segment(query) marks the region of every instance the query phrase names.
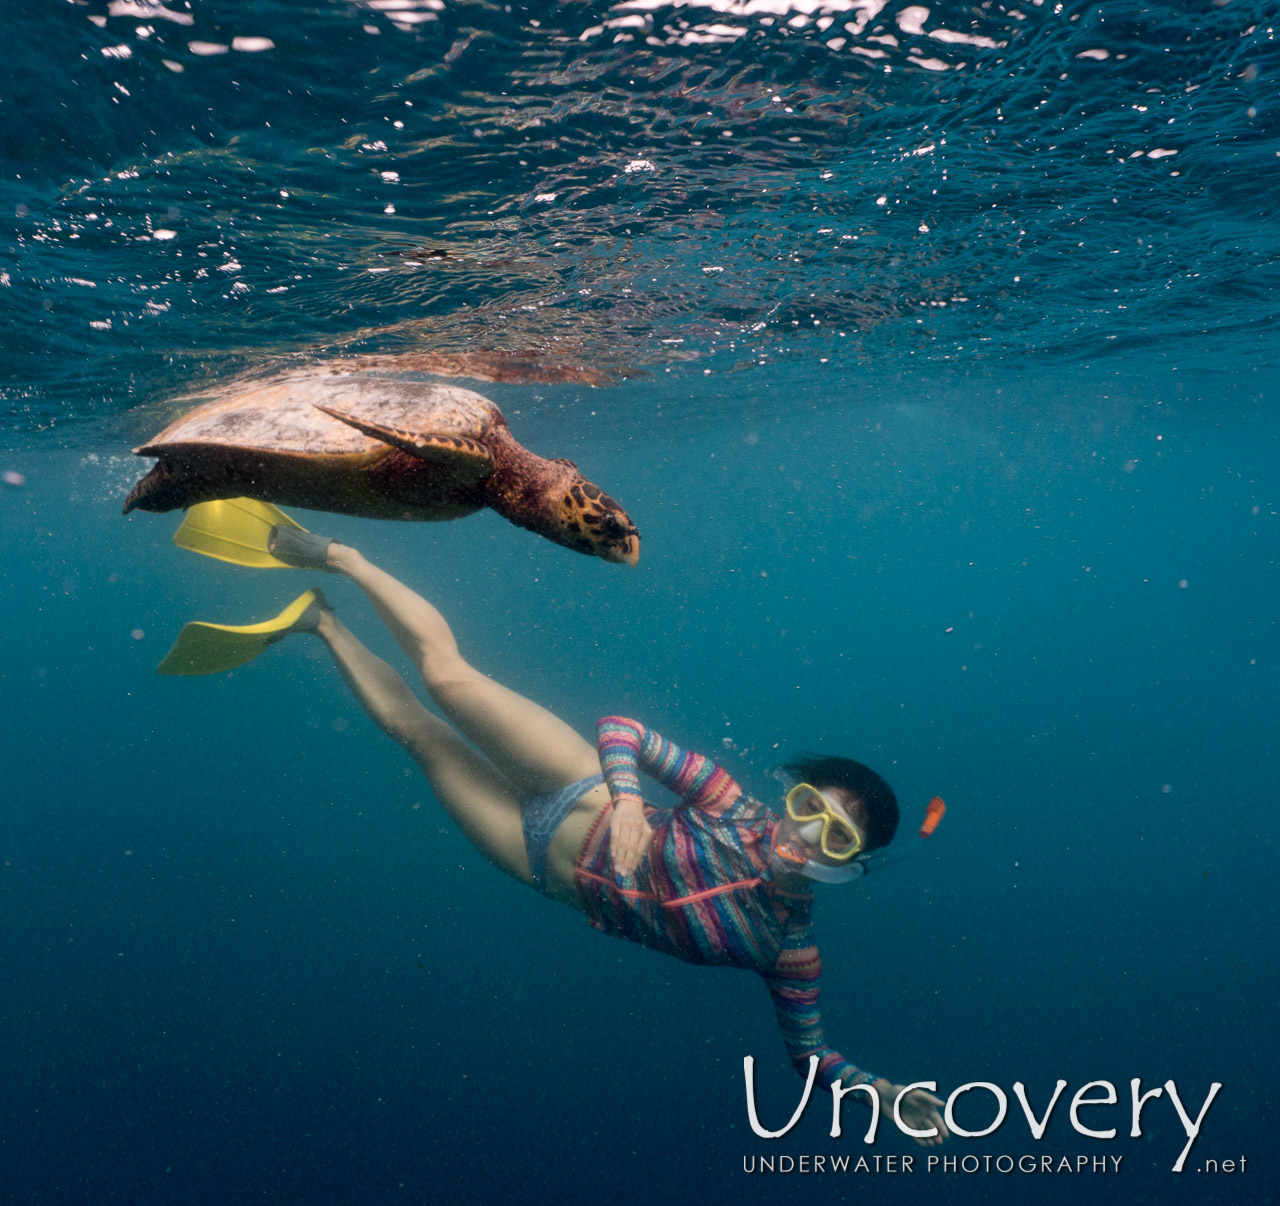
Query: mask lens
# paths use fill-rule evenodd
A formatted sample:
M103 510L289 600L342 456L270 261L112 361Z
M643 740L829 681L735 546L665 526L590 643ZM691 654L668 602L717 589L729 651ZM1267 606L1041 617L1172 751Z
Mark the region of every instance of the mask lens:
M828 812L826 802L817 790L802 783L787 798L788 809L795 819L809 819L822 816Z
M833 817L829 823L826 836L826 845L830 854L835 855L840 855L856 849L860 844L859 836L850 826L838 818Z

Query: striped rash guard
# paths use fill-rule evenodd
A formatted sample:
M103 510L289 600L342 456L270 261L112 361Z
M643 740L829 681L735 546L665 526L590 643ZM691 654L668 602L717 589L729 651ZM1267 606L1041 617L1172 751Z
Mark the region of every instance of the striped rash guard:
M776 816L743 790L723 768L703 756L682 749L636 721L611 715L597 722L597 743L601 766L613 800L640 799L640 770L677 795L680 801L670 813L645 805L646 818L654 830L647 852L633 875L619 878L613 874L610 847L611 810L602 811L585 840L574 875L592 927L694 963L751 969L763 977L773 1002L780 1031L794 1067L807 1077L811 1054L819 1057L819 1085L869 1083L876 1077L856 1067L825 1042L819 1012L821 961L812 933L812 893L788 894L774 886L768 864Z

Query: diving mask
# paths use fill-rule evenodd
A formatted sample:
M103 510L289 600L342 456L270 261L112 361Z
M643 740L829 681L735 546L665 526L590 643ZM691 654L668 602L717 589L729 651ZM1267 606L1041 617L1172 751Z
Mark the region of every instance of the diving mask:
M825 856L837 862L846 862L861 851L863 843L862 834L845 816L835 811L825 796L816 788L806 783L798 783L788 791L785 800L787 814L795 822L802 838L812 846L817 846Z

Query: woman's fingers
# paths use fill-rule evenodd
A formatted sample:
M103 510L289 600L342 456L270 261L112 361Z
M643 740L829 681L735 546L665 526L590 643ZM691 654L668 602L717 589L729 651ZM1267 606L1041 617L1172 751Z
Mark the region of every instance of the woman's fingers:
M631 875L638 865L642 851L641 834L641 827L634 824L625 824L615 858L615 867L618 873L624 875Z
M615 813L611 827L610 837L612 860L615 873L619 875L631 875L639 864L647 847L652 830L641 814L634 817Z
M905 1112L917 1129L927 1129L931 1126L936 1128L936 1134L927 1138L918 1138L917 1141L923 1146L938 1146L950 1136L943 1116L938 1110L944 1103L937 1097L922 1090L916 1089L904 1099Z

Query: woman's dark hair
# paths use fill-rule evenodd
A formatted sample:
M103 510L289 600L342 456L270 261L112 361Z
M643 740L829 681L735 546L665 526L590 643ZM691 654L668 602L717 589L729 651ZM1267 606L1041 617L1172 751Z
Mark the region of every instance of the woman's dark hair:
M802 754L794 761L783 766L783 770L798 781L807 783L818 788L839 786L863 800L867 828L865 849L869 851L888 845L892 841L899 823L899 809L895 793L883 777L862 763L842 757Z

